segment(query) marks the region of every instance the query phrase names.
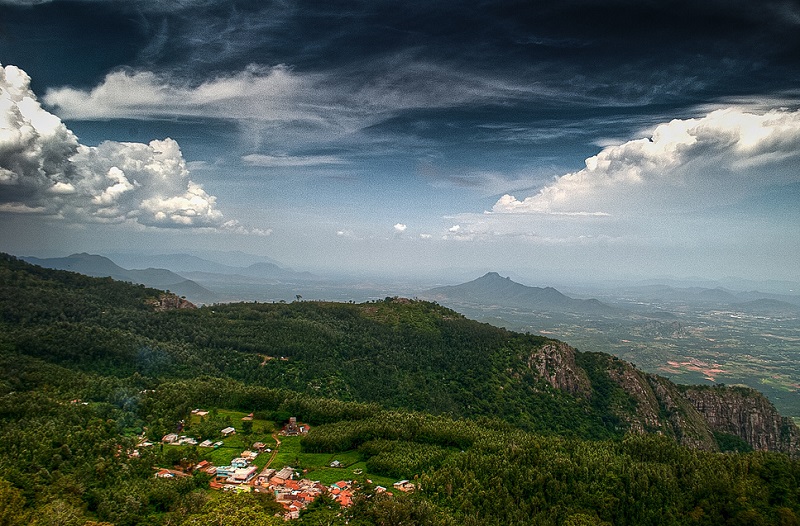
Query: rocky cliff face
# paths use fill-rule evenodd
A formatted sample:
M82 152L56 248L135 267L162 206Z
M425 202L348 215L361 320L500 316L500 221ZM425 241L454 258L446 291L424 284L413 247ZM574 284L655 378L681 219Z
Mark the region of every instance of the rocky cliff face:
M198 308L194 304L185 299L173 294L164 293L157 299L152 300L151 303L156 311L162 311L178 309L193 309Z
M587 397L591 395L591 384L586 372L577 365L575 359L575 349L562 342L554 342L546 344L532 353L528 358L528 367L537 371L542 378L553 387L567 392L578 397Z
M680 444L690 447L713 451L719 449L709 426L702 414L681 394L678 386L666 379L657 375L647 374L647 380L655 395L660 407L662 420L672 433Z
M638 434L655 433L672 437L682 445L695 448L714 451L718 449L711 430L703 417L690 402L683 397L676 386L666 379L639 370L629 363L608 355L606 366L606 371L609 377L628 396L629 404L618 404L612 410L620 419L627 423L629 432Z
M679 386L665 378L638 370L629 363L609 355L590 354L600 359L592 367L594 380L599 371L618 387L610 410L627 425L629 433L656 433L672 437L681 445L711 451L720 450L713 433L725 433L739 437L756 450L784 452L794 456L800 455L800 431L792 420L781 416L765 396L753 389L733 387ZM547 343L528 357L528 365L553 387L583 398L596 396L589 375L576 362L576 351L568 345L560 342Z
M756 450L769 451L778 451L795 455L800 451L800 431L790 419L781 416L765 396L757 391L743 387L724 387L688 386L683 388L683 394L703 416L712 431L732 434L747 442Z

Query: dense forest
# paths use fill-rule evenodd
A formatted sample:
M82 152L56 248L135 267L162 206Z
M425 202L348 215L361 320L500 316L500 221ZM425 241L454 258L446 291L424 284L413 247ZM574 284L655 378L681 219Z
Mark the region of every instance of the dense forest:
M604 354L576 353L574 367L581 380L570 390L555 388L531 359L542 348L556 349L559 342L477 323L436 304L395 298L360 305L316 302L230 304L191 308L161 292L134 285L34 267L9 256L0 257L0 524L278 524L275 502L264 495L211 492L206 474L172 480L155 479L153 468L182 462L172 449L152 448L130 455L142 435L157 441L197 406L251 411L279 424L293 415L313 426L301 445L307 453L355 452L373 474L413 480L419 489L412 494L391 497L366 486L349 509L320 498L300 515L302 524L799 524L800 511L800 462L788 454L756 450L732 433L715 432L712 450L683 447L674 435L638 433L628 415L642 404L615 379L638 372Z

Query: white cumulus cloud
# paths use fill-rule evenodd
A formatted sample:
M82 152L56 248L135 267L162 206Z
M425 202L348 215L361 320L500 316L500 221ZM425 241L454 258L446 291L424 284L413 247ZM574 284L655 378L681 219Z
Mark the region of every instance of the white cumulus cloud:
M24 71L11 65L0 68L0 211L11 213L39 213L76 221L119 222L134 221L144 225L160 227L205 227L225 230L242 231L243 227L235 220L226 220L216 205L216 198L189 179L189 173L178 143L172 139L154 140L147 144L106 141L95 147L83 146L58 117L44 110L30 88L30 79Z
M0 64L0 186L6 201L40 193L52 188L58 192L62 192L70 187L71 167L68 159L76 153L79 146L77 138L58 118L42 109L29 87L30 79L25 72L13 65L3 68Z
M585 169L558 177L534 195L522 199L506 194L494 204L492 211L498 213L527 213L570 216L604 216L616 213L640 212L644 209L677 209L695 207L700 203L718 203L732 202L753 188L762 185L791 182L800 179L792 167L800 155L800 111L774 110L759 114L730 108L711 112L703 118L672 121L658 126L649 138L643 138L604 148L600 153L585 160ZM758 169L768 166L768 173Z
M642 138L604 147L598 154L586 159L584 169L556 177L527 198L506 193L495 201L490 211L455 214L447 217L453 226L444 233L443 240L494 242L509 240L548 246L655 246L659 244L692 243L702 246L725 239L729 243L745 232L760 232L759 236L774 236L781 229L769 226L758 213L780 189L800 183L800 110L759 110L746 106L714 110L698 118L669 121L657 126ZM715 217L713 229L707 224Z
M395 232L400 233L404 233L407 229L407 224L398 223L396 224L395 224L393 228L394 228Z

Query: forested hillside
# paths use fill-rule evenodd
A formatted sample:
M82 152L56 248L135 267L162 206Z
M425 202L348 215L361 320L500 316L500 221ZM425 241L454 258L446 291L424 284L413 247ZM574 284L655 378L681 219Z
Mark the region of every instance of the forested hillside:
M253 384L278 387L302 393L345 400L375 402L387 408L399 408L460 417L494 416L529 431L587 438L618 438L629 432L655 432L671 436L683 444L711 450L719 449L713 433L734 434L756 448L795 452L800 436L795 426L779 416L762 396L751 390L744 396L721 388L701 399L705 412L717 414L727 400L739 408L730 413L735 422L711 421L683 391L664 379L638 371L629 364L600 353L579 352L560 342L478 323L434 303L394 298L363 304L314 302L229 304L187 309L169 308L169 296L155 290L58 271L48 271L6 258L4 264L2 315L7 328L2 340L17 353L88 373L125 377L134 374L158 378L190 378L200 375L227 377ZM751 421L739 416L752 413L759 417Z
M366 491L354 506L345 511L321 503L300 517L303 523L398 524L596 524L796 524L800 510L800 465L787 454L764 452L721 454L712 451L785 450L792 454L794 429L776 415L764 398L746 389L689 389L646 374L605 354L578 352L559 342L476 323L436 304L393 298L361 305L311 302L217 305L198 309L150 288L38 268L4 255L0 261L0 492L0 524L40 523L81 524L94 519L120 524L204 524L216 516L237 516L268 524L275 512L270 503L247 495L207 494L208 479L200 475L174 481L154 479L152 467L182 460L156 448L130 456L140 433L156 441L198 406L252 411L277 425L294 415L313 426L301 443L306 454L352 451L365 461L370 473L416 480L420 489L412 495L391 498ZM763 429L744 423L745 437L718 415L714 422L698 407L717 407L732 401L731 419L756 413ZM771 442L762 434L778 434Z

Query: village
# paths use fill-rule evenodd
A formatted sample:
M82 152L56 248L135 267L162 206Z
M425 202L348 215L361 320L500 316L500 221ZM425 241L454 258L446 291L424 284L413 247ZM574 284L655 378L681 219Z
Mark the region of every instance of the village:
M349 476L335 482L326 484L307 478L303 470L286 465L278 469L271 467L277 456L281 441L278 437L298 437L308 433L309 427L292 416L288 423L272 437L276 442L275 448L268 448L265 443L257 441L225 465L216 465L208 460L203 460L191 465L170 468L156 467L155 477L165 479L188 477L195 473L206 473L210 478L209 487L214 490L225 491L270 493L283 508L285 521L299 518L300 512L324 494L343 508L351 507L357 494L364 489L364 482L377 494L393 495L393 490L407 493L414 491L415 485L407 479L393 483L391 489L374 483L370 478L363 478L363 483L357 479L348 477L363 475L363 470L359 468L347 471L344 464L337 460L331 461L327 467L341 470ZM204 440L200 442L195 438L177 433L170 433L162 437L161 446L195 446L199 448L214 450L223 446L223 441ZM231 425L220 430L223 439L236 435L236 429ZM268 461L260 469L254 461L262 455L269 455ZM198 417L205 417L209 412L197 409L191 413ZM138 447L149 447L155 444L142 440ZM245 422L254 418L252 413L242 418ZM178 427L179 433L183 428L182 422Z

